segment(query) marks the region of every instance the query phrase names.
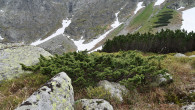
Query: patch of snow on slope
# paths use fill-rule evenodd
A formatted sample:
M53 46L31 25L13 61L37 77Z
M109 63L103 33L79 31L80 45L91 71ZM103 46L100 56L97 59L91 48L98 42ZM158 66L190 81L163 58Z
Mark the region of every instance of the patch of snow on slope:
M66 19L68 20L63 20L62 23L62 27L58 29L55 33L45 39L41 40L40 38L39 40L32 43L31 45L36 46L51 39L59 35L64 33L65 29L70 25L71 21L71 20Z
M2 38L0 34L0 40L1 40L5 39L3 37Z
M157 0L154 5L155 6L160 5L166 1L164 0Z
M5 11L1 10L0 11L1 12L3 13Z
M184 9L186 7L181 7L176 10L179 10Z
M108 34L122 24L122 23L119 22L118 17L119 12L117 12L116 14L115 12L116 20L111 26L113 28L111 29L102 35L98 38L86 44L84 44L82 43L86 40L83 40L83 36L80 40L76 41L75 41L72 39L76 46L77 46L78 50L79 51L90 50L95 47L95 45L105 38Z
M143 2L138 2L136 10L134 11L134 15L135 14L141 9L146 6L142 6L143 4Z
M195 7L184 11L182 11L182 16L183 18L181 30L182 29L188 30L186 31L189 32L194 31L195 33L195 13L194 15L195 11Z

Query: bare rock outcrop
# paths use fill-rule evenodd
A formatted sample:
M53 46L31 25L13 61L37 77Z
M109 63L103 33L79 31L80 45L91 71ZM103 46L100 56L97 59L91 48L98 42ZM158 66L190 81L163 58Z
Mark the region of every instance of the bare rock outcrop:
M20 105L16 110L75 110L73 109L74 99L74 93L73 88L71 84L71 80L67 75L66 73L62 72L61 72L54 77L38 90L32 94L29 98Z

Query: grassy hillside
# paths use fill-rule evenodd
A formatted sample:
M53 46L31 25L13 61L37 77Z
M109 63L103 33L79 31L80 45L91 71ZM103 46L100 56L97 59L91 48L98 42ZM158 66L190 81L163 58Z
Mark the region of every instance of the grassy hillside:
M0 110L13 110L26 99L34 92L38 89L45 83L50 79L48 76L40 74L27 74L29 75L21 76L21 77L10 80L5 81L1 82L0 87Z
M154 33L158 31L158 29L157 28L169 25L170 24L173 22L175 21L173 20L177 20L177 21L179 24L178 19L181 19L179 18L178 17L179 13L176 11L165 7L161 10L157 9L158 8L154 9L157 10L153 12L153 17L152 15L151 19L147 20L149 21L145 23L142 27L142 28L139 29L138 32L143 33L150 32ZM167 25L161 25L163 24L162 21L163 21L166 20L165 23ZM168 20L166 17L168 16L167 15L171 16ZM160 22L162 23L159 23Z
M148 23L148 21L152 15L153 11L154 11L153 7L154 3L152 3L150 4L144 8L144 10L136 15L135 16L131 22L130 21L129 28L127 29L131 30L135 30L138 29L138 28L143 26L147 21Z
M144 33L150 32L155 33L164 27L174 29L173 27L176 25L180 25L182 20L182 19L178 11L171 9L167 8L168 3L163 6L159 8L160 7L153 7L154 3L152 3L145 7L141 12L136 15L135 16L132 21L131 21L127 30L132 31L132 30L137 32ZM178 29L178 27L174 27L177 29Z

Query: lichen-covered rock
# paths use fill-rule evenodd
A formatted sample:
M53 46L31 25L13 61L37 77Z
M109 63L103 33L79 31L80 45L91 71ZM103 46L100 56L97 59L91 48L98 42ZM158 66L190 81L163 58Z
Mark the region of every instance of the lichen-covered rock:
M71 80L67 75L66 73L62 72L58 74L49 81L42 87L37 91L31 95L28 99L21 104L16 110L73 110L74 98L74 93L73 88L71 84Z
M51 56L51 54L43 49L38 47L28 46L26 46L22 44L1 44L0 42L0 80L10 79L19 75L24 72L23 71L21 68L20 62L21 63L22 63L29 66L38 63L39 61L40 54L42 54L44 56Z
M118 84L120 83L110 82L106 80L102 80L104 81L100 81L98 84L98 86L102 86L105 90L108 90L111 94L112 97L116 98L120 101L123 101L123 94L128 92L128 88L127 90L126 87L122 85Z
M195 110L195 102L191 103L193 104L183 106L181 109L184 110Z
M77 102L77 103L81 103L82 107L83 110L113 110L113 109L112 105L108 102L102 99L82 99L78 101Z
M66 52L73 52L77 50L77 48L73 42L72 40L68 39L68 37L63 34L57 36L56 37L49 40L37 46L42 48L44 49L52 54L62 54Z
M170 73L166 73L163 75L161 74L157 76L156 81L151 84L151 86L158 86L165 85L172 82L173 80L172 75L168 74Z
M186 55L179 53L175 54L174 56L179 58L182 57L186 57Z

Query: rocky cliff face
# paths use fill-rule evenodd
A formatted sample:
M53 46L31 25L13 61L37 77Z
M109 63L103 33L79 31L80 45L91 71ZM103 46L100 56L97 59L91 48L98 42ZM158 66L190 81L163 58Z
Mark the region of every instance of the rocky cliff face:
M173 9L177 9L181 7L186 7L187 8L194 7L195 5L195 1L193 0L173 0L175 1L171 0L168 0L169 3L170 1L170 5L168 7Z
M66 18L70 10L68 9L69 1L70 0L0 0L0 33L1 35L4 39L4 41L11 42L23 42L23 41L27 43L31 42L37 39L42 37L47 36L47 34L56 28L60 26L61 22L62 19Z
M18 42L31 43L41 38L43 39L50 35L58 29L61 25L62 20L67 18L71 18L71 24L65 29L65 34L69 35L71 39L78 40L82 37L85 39L85 43L97 38L104 33L110 29L112 24L116 18L115 13L120 12L118 16L120 22L126 23L128 25L131 20L131 17L134 16L134 11L137 6L137 2L144 2L143 5L146 6L151 3L157 0L0 0L0 36L4 38L2 41L0 38L0 42ZM182 6L188 8L195 6L195 0L167 0L164 2L169 2L168 8L175 10ZM130 28L126 28L124 29L120 29L126 33L134 31L135 30L125 30Z
M108 29L109 29L109 25L115 18L114 14L122 8L122 7L130 11L135 7L137 0L105 0L65 0L0 0L0 35L4 38L4 42L21 42L30 43L33 41L46 37L56 30L61 24L62 19L66 19L67 17L72 18L72 23L68 29L67 29L66 33L70 35L74 38L83 36L87 38L94 37Z
M66 33L70 35L72 38L77 39L81 37L82 36L86 39L91 39L103 33L109 29L110 29L110 25L115 19L115 13L121 11L120 15L118 15L122 18L123 18L132 12L136 6L137 0L96 0L93 2L88 4L88 6L84 7L83 10L79 11L76 13L75 14L70 25L66 30Z

